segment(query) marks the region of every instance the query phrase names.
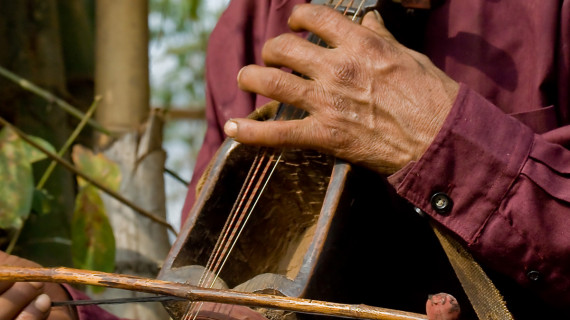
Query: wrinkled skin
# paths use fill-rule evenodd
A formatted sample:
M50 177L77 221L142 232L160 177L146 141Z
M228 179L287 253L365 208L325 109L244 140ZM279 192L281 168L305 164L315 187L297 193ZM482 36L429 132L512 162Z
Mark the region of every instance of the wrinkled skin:
M16 319L21 320L34 320L38 319L61 320L75 319L75 313L66 308L59 307L51 309L51 301L61 301L70 299L67 293L59 284L34 282L19 282L15 283L7 282L0 282L0 320ZM41 267L38 264L0 251L0 265L18 266L27 267Z
M289 20L289 26L294 31L307 30L319 35L330 47L323 48L293 34L284 34L269 40L263 48L262 56L266 66L248 65L241 70L237 79L239 87L306 110L311 114L303 120L261 122L248 119L233 119L227 122L224 129L226 134L243 143L280 147L289 146L316 149L364 166L383 174L393 173L411 161L419 159L437 134L452 106L459 88L458 84L433 65L427 57L403 46L385 29L380 15L376 12L369 13L364 17L362 25L357 25L339 13L324 6L299 5L294 10ZM307 76L303 78L275 67L286 67Z
M232 119L226 123L224 130L227 135L243 143L277 147L297 147L315 149L364 166L382 174L391 174L402 168L411 161L418 160L434 139L451 109L459 88L458 84L433 65L427 57L398 43L384 26L381 16L376 12L368 13L359 26L335 11L324 6L298 5L294 10L289 20L289 26L294 31L306 30L316 34L328 44L330 48L323 48L293 34L283 34L266 42L261 54L266 66L249 65L241 69L237 79L240 88L304 109L311 114L306 119L287 121L257 121L250 119ZM425 305L429 320L454 320L458 318L459 307L456 300L450 295L441 293L430 297ZM304 78L279 69L282 66L306 76Z

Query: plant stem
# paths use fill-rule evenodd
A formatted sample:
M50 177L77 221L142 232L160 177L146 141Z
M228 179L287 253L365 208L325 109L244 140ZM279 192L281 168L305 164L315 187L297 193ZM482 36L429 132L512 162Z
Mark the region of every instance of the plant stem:
M27 137L27 135L7 121L4 118L0 117L0 124L10 127L18 136L31 145L45 154L52 159L56 161L67 169L103 191L117 200L128 206L132 209L146 217L166 227L176 235L177 234L173 226L169 224L166 220L153 214L133 203L118 193L108 188L91 177L83 173L70 163L56 154L51 152Z
M73 106L49 92L37 86L31 82L19 76L0 66L0 75L1 75L17 84L24 89L30 91L50 102L54 103L73 116L79 119L85 119L86 115ZM91 116L87 116L87 123L100 132L112 137L116 137L116 135L103 127L91 118ZM184 181L181 177L172 171L164 167L164 171L169 174L177 180L188 186L188 182Z
M41 88L29 81L19 76L0 66L0 74L10 80L17 84L24 89L29 91L43 98L49 102L55 103L57 105L65 111L78 119L86 118L84 114L76 108L48 91ZM104 128L99 124L92 119L89 119L88 122L93 128L105 134L111 136L115 136L110 131Z
M96 96L92 104L87 112L84 117L75 129L62 147L57 154L61 157L66 153L78 136L87 123L92 116L101 98L100 96ZM49 166L46 170L35 188L42 189L49 177L53 171L57 163L55 160L52 160Z
M94 100L88 111L64 145L59 151L58 156L62 157L68 150L71 145L76 139L89 120L92 116L101 98L100 96L96 96ZM11 236L10 242L6 250L6 253L11 254L14 249L23 229L27 219L26 217L22 222L22 225L17 229L12 237ZM50 164L44 173L37 185L36 184L36 189L41 190L54 170L57 163L55 160L52 160Z

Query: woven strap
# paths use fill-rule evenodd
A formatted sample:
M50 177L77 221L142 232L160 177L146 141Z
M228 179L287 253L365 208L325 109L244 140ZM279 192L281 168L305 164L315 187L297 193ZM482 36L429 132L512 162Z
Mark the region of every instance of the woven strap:
M432 228L437 236L461 284L477 315L480 320L515 320L509 311L501 294L478 263L474 259L470 253L463 247L463 245L442 230L432 222Z

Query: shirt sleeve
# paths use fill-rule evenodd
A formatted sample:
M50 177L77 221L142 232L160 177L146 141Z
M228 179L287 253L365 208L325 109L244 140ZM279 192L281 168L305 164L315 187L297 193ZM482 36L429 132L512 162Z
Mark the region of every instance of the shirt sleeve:
M570 151L557 144L551 143L511 116L507 115L474 91L462 85L450 114L431 146L417 162L412 163L389 178L399 194L458 236L483 264L514 279L522 286L537 292L545 300L559 306L570 306L570 277L570 230Z

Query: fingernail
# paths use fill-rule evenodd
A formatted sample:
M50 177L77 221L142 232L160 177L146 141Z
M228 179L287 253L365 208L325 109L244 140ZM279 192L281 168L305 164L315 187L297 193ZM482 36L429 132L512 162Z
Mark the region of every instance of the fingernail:
M42 294L38 296L34 302L34 305L39 312L46 313L51 307L51 301L50 297L46 294Z
M34 288L38 290L43 288L44 287L44 283L42 282L29 282Z
M297 5L294 5L291 11L291 14L289 16L287 21L287 25L291 26L291 17L296 10L298 9L299 5L300 4L295 4Z
M234 120L230 120L226 122L224 126L224 131L226 135L230 137L234 137L237 135L238 129L238 124Z
M245 67L242 67L239 71L236 78L237 82L239 82L240 76L242 72Z
M375 17L379 23L383 24L383 20L380 14L377 10L373 10Z

